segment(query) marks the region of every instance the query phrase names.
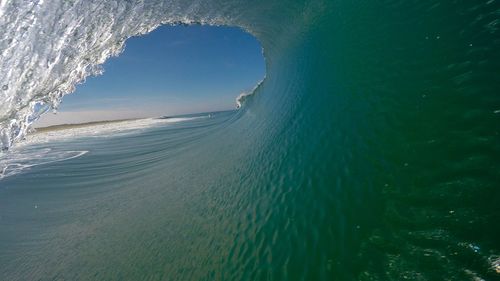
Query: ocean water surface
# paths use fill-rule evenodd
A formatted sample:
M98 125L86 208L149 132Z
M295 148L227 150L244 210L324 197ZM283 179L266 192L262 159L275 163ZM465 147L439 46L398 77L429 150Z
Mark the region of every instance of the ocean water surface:
M141 1L76 0L21 3L14 1L0 3L0 140L5 150L0 161L9 165L0 180L0 280L499 280L500 276L500 102L499 7L496 0L474 1L342 1L320 0L288 1ZM86 76L99 73L99 66L110 56L118 54L127 38L149 32L161 24L201 24L238 26L256 37L262 45L266 62L266 78L250 95L240 99L242 106L238 111L219 112L177 122L149 120L139 126L120 124L97 133L90 129L43 137L22 143L27 127L46 106L54 106Z

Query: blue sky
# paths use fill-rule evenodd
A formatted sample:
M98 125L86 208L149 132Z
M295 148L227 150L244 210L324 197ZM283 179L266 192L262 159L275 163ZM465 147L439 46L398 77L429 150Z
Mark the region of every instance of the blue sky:
M265 69L261 46L253 36L237 28L202 26L163 26L146 35L127 40L125 50L119 57L109 59L104 65L105 74L95 77L89 77L85 83L78 86L75 92L65 97L57 115L47 113L35 125L42 126L57 124L128 118L148 117L223 110L235 108L235 99L241 92L250 90L264 77Z

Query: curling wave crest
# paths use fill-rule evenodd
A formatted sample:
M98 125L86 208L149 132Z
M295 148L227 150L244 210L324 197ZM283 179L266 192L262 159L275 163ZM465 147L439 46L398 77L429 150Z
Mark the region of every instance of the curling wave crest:
M74 1L34 1L30 2L2 1L0 7L0 99L0 144L3 151L25 136L30 126L40 115L49 110L56 110L63 96L74 91L76 84L84 81L87 76L102 74L101 66L109 57L119 55L127 38L147 33L162 24L187 24L196 23L216 25L231 24L249 28L244 23L231 20L216 3L211 9L206 9L202 3L185 1L98 1L76 0Z

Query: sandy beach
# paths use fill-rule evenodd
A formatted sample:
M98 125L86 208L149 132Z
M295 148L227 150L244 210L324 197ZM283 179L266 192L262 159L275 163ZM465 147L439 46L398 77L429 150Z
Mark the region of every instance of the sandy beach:
M71 129L79 128L88 127L99 125L103 125L114 124L124 122L139 120L140 119L136 118L134 119L128 119L110 120L96 121L83 123L65 124L55 125L43 127L35 127L33 131L33 133L43 133L47 132L64 130Z

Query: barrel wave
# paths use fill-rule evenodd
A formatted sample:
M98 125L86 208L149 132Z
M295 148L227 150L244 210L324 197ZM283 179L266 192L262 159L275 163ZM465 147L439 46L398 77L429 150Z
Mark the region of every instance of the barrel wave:
M500 10L496 1L313 1L165 1L57 0L51 1L0 1L0 138L4 151L21 143L31 125L42 113L57 108L62 98L87 76L101 74L100 66L109 57L119 55L128 38L147 33L164 24L198 24L238 26L256 37L262 44L266 61L266 77L251 94L244 97L239 111L195 120L189 131L185 128L154 129L137 134L117 137L114 143L100 140L99 145L48 143L52 150L65 146L77 157L37 171L38 177L27 175L0 179L0 280L498 280L500 276L500 125L500 52Z

